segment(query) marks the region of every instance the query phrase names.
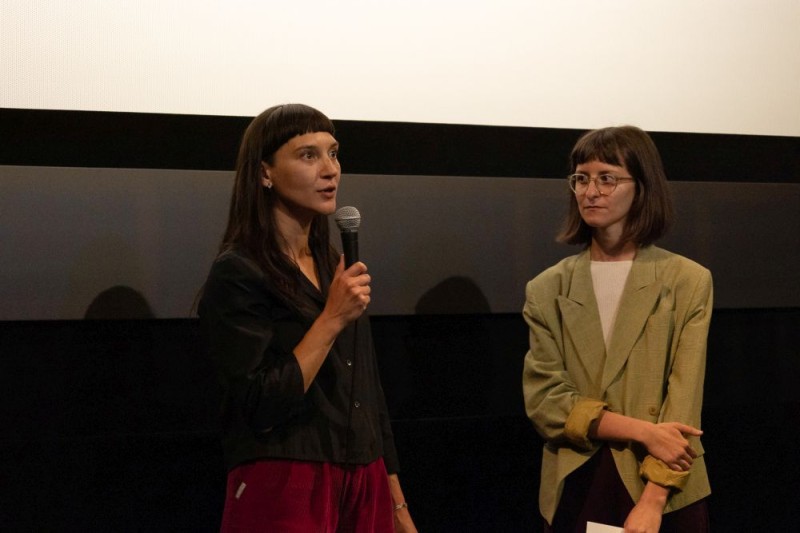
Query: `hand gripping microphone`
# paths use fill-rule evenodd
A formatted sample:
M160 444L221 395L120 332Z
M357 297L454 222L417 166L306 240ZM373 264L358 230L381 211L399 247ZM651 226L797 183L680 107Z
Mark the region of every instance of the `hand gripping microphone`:
M335 221L340 230L343 251L345 256L345 268L350 267L353 263L358 261L358 231L361 221L361 217L359 211L354 207L348 205L337 210L335 214Z

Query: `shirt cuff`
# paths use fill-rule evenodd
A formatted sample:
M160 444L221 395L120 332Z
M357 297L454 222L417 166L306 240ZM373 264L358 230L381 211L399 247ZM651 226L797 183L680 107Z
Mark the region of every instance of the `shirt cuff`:
M607 408L607 404L600 401L586 398L582 398L575 404L566 421L564 431L565 436L570 442L583 449L592 449L592 443L588 436L589 428L592 422L598 418L603 410Z
M689 471L676 471L671 469L663 462L648 454L643 461L640 466L639 472L641 477L663 487L674 489L678 491L682 490L688 481Z

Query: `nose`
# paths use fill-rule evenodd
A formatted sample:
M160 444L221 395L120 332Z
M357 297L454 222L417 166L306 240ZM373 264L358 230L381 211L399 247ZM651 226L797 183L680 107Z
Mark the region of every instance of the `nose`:
M340 173L340 164L337 158L326 155L323 159L322 176L332 178L336 176Z
M585 192L586 196L596 197L601 195L596 177L592 179L590 176L589 180L589 184L585 187L587 187ZM594 192L592 192L592 188L594 188Z

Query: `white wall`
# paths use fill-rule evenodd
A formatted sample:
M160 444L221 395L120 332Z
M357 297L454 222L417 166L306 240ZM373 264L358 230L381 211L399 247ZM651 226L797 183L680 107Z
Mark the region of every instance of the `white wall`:
M296 1L192 0L0 0L0 108L71 109L250 116L275 103L298 101L314 105L335 119L557 127L582 129L631 122L648 130L800 136L800 0L459 0L312 0Z

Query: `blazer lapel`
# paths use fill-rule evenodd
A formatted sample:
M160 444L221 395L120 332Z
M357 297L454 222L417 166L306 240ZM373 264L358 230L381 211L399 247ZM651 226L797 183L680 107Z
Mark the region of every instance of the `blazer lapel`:
M578 256L573 270L567 295L559 297L558 302L562 317L565 331L574 345L577 357L585 372L589 382L594 390L583 392L588 395L597 396L600 392L599 383L602 375L605 356L605 347L600 319L591 279L589 255L587 251Z
M656 279L656 263L653 257L652 247L646 247L639 250L633 264L623 292L612 333L601 385L603 392L607 389L616 377L624 365L647 323L661 294L662 283Z

